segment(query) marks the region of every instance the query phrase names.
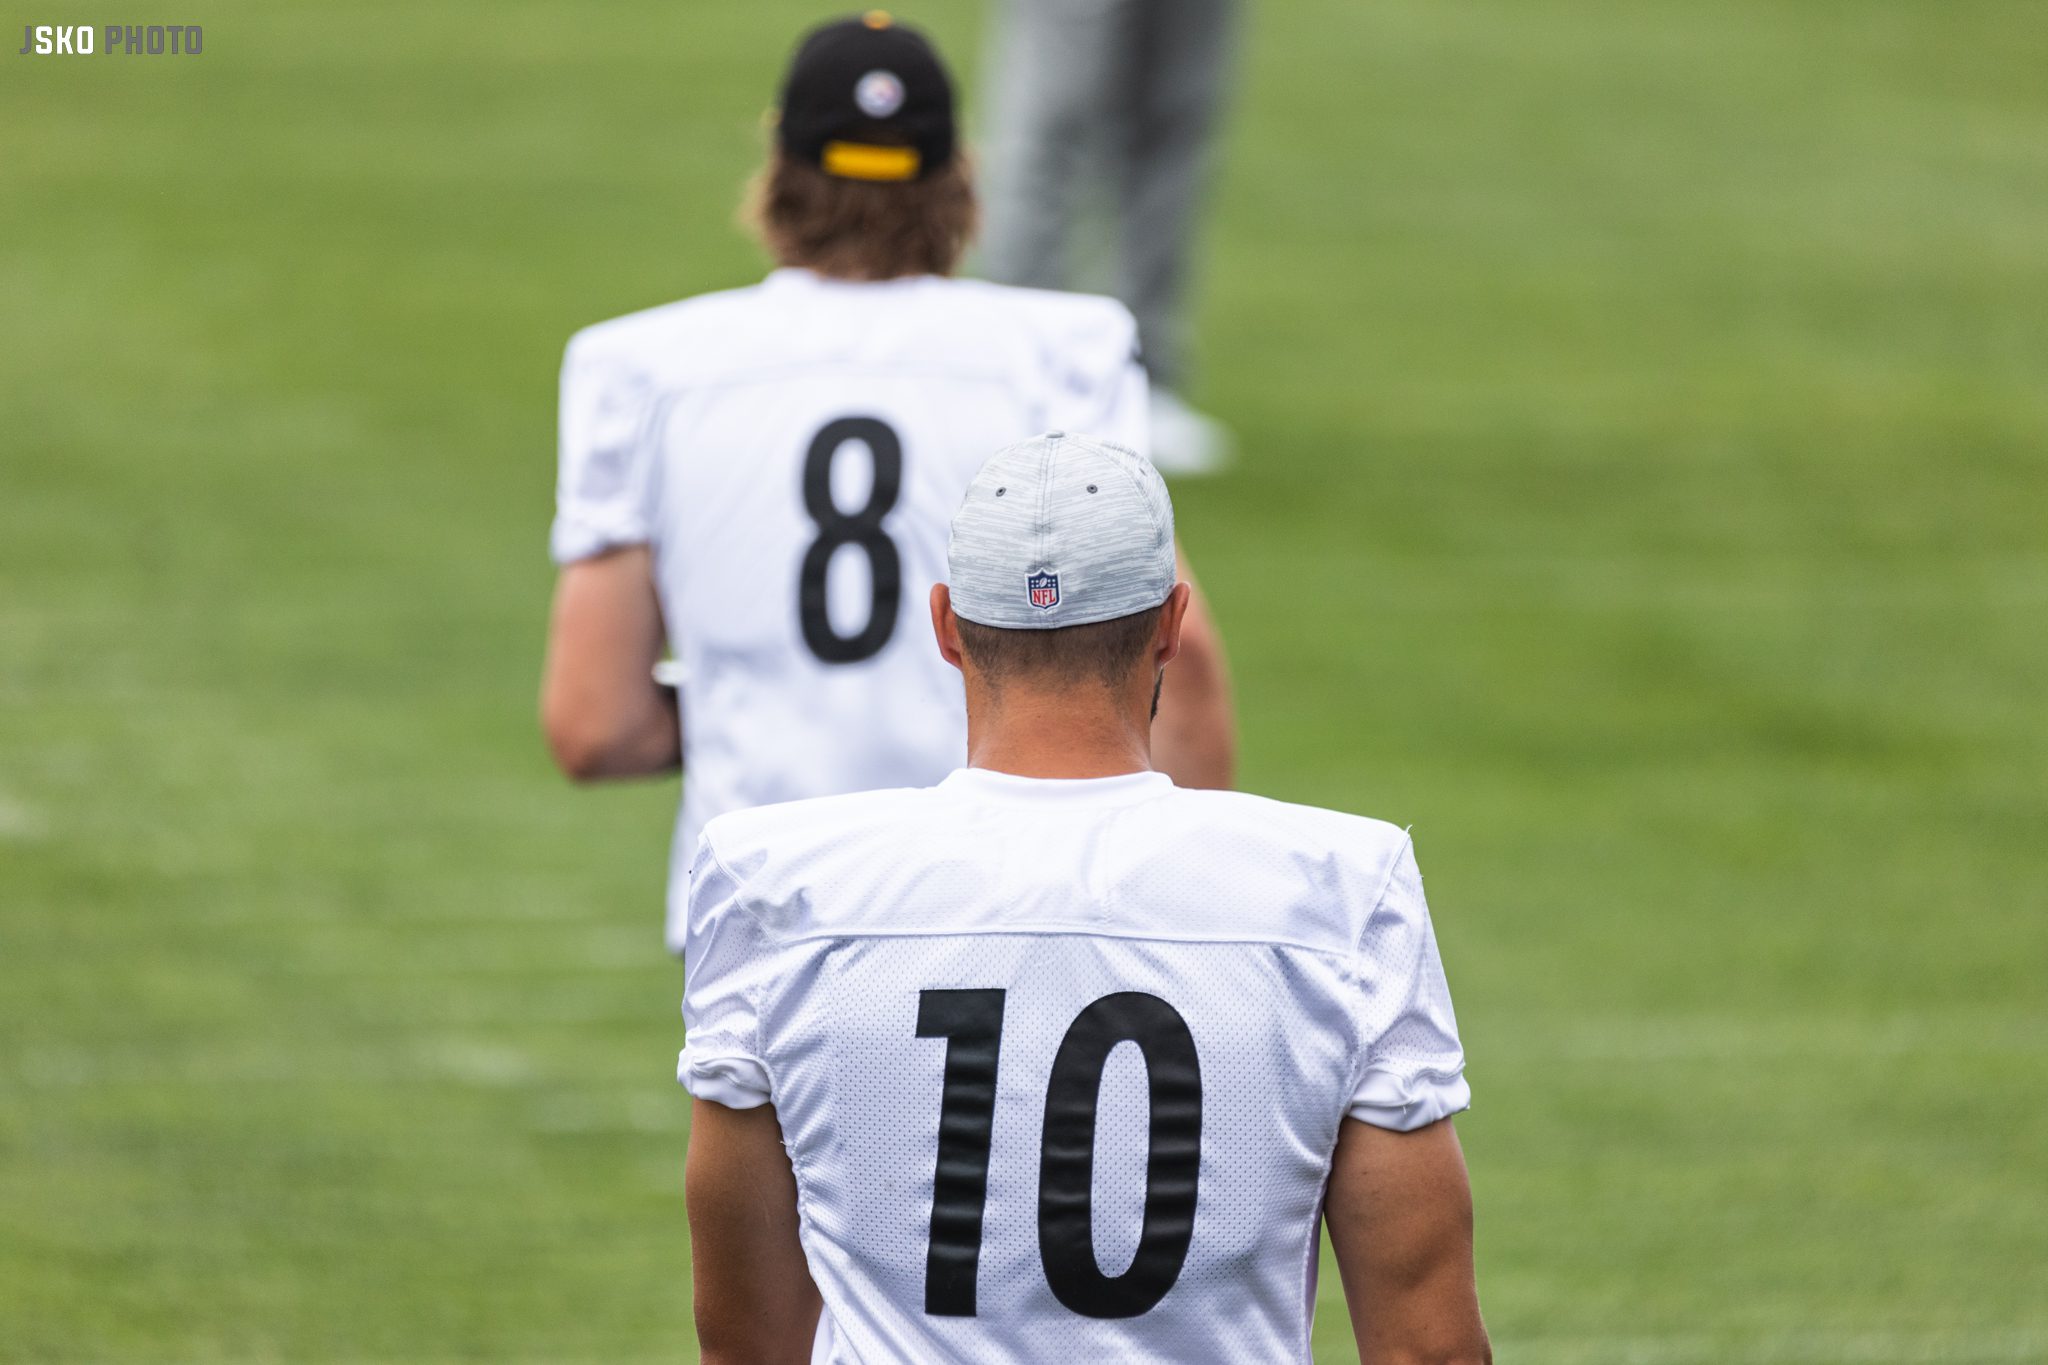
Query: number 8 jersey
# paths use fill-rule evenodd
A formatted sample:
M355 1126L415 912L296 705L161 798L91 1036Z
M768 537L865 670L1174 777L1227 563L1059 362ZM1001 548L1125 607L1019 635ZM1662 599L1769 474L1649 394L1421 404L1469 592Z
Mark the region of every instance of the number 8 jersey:
M782 269L757 286L693 299L591 326L571 339L561 377L559 484L551 552L563 564L627 545L651 545L671 645L681 665L685 784L670 886L669 945L680 951L684 863L705 821L721 812L790 799L938 781L965 753L965 719L958 675L937 657L925 612L930 585L944 578L948 526L975 471L997 448L1053 428L1089 432L1147 451L1147 393L1130 314L1114 300L931 277L859 284Z
M1233 793L1181 790L1160 774L1051 782L965 769L929 789L863 793L725 815L707 827L689 878L682 1081L695 1097L737 1108L773 1104L797 1178L803 1249L824 1303L814 1362L1308 1361L1321 1203L1342 1120L1410 1131L1468 1106L1461 1045L1411 846L1403 831L1380 822Z

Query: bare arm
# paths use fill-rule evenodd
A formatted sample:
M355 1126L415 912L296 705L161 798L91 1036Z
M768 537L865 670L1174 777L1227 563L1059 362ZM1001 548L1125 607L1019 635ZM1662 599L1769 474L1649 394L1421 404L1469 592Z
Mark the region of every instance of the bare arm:
M553 607L541 700L542 725L556 763L568 777L582 782L658 774L681 766L681 726L673 694L653 682L651 673L665 646L665 629L653 581L651 551L636 545L566 565L559 575Z
M1448 1118L1405 1134L1346 1119L1342 1125L1330 1180L1326 1214L1363 1365L1480 1365L1493 1359L1478 1306L1473 1259L1472 1204L1466 1168L1452 1122Z
M1227 789L1235 785L1236 733L1228 672L1221 636L1184 554L1179 556L1179 577L1195 589L1183 625L1179 655L1168 665L1153 728L1154 764L1182 787Z
M698 1099L693 1104L686 1172L686 1192L693 1264L696 1323L703 1365L802 1365L809 1360L821 1305L800 1245L797 1188L775 1112L769 1105L739 1111Z

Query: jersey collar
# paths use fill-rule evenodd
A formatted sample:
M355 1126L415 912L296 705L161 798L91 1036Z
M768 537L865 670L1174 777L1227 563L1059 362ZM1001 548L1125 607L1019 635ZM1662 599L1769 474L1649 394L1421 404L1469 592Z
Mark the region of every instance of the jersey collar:
M1148 771L1098 778L1076 779L1033 778L988 769L964 768L955 771L939 784L945 790L983 799L1025 804L1044 803L1066 803L1103 806L1122 806L1154 799L1175 789L1170 778L1162 773Z
M821 289L884 290L921 285L944 277L927 274L920 274L873 281L840 279L826 276L802 267L780 267L771 271L763 281L765 287L777 291L806 288Z

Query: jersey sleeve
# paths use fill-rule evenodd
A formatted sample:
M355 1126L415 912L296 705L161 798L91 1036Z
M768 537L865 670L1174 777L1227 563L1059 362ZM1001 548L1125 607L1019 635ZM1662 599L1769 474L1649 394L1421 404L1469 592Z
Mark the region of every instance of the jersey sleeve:
M653 425L656 389L651 377L625 357L606 353L580 338L572 341L565 356L560 384L557 508L550 539L551 556L562 565L620 547L652 541L657 466Z
M701 839L690 874L684 954L686 967L683 1012L687 1037L678 1064L678 1080L693 1097L737 1109L753 1108L772 1100L771 1076L761 1054L758 1001L773 975L771 946L760 924L741 902L741 884L719 860L708 838Z
M1364 1049L1362 1069L1347 1111L1348 1116L1381 1128L1408 1132L1470 1107L1470 1096L1455 1016L1411 843L1404 841L1379 902L1370 916L1358 948L1358 975L1366 988L1360 1006Z

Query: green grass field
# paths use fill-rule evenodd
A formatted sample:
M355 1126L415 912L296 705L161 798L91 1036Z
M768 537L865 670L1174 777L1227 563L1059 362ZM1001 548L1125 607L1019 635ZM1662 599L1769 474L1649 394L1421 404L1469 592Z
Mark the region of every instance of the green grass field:
M1502 1361L1549 1365L2048 1361L2048 10L2035 0L1398 0L1258 5L1207 256L1201 396L1245 434L1240 472L1181 492L1182 527L1235 649L1249 788L1413 823L1464 1024L1478 1106L1461 1121L1479 1200L1481 1290ZM692 1357L681 1175L687 1105L671 1079L681 978L657 939L672 787L574 793L551 774L531 720L545 599L558 348L582 322L754 276L761 264L729 220L776 68L809 4L285 6L218 0L190 16L122 14L51 0L10 23L189 18L207 29L201 58L5 59L0 108L0 1358L23 1361L646 1361ZM981 8L948 0L918 13L973 69ZM1323 1359L1352 1358L1333 1276L1317 1327Z

